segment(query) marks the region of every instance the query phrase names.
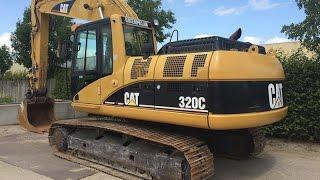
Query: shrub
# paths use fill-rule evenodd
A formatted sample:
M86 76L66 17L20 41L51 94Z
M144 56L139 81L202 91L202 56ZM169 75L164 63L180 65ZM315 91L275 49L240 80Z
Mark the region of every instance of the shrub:
M278 56L283 65L287 79L284 85L284 94L289 106L289 111L287 117L283 120L275 124L265 128L268 135L276 137L288 138L290 139L320 142L320 61L319 57L308 58L301 49L289 56L285 56L280 52Z
M4 75L0 77L0 80L25 80L27 75L27 72L23 71L21 71L13 73L11 71L7 71Z
M13 103L13 98L11 97L5 96L7 97L0 97L0 104L8 104Z
M61 99L66 100L70 99L70 70L68 70L68 82L66 82L66 73L65 69L59 68L57 68L55 74L54 79L55 77L55 86L52 94L55 99Z

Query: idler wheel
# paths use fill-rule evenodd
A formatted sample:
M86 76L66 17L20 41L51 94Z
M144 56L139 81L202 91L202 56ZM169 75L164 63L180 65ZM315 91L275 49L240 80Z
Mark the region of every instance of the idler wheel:
M56 128L54 131L52 136L54 137L52 139L53 141L51 145L53 147L58 151L61 152L66 152L68 148L68 135L69 135L68 131L64 128Z

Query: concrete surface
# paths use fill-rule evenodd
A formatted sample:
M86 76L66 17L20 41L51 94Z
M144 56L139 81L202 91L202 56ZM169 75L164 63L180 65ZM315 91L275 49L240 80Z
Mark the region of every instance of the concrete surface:
M22 134L25 133L25 129L24 131L20 126L14 125L9 125L5 126L0 126L0 137L14 135Z
M32 178L30 179L44 179L44 177L51 179L83 179L87 180L104 179L119 179L103 173L57 158L51 154L51 150L48 144L46 135L42 135L30 133L25 133L16 126L4 126L0 128L0 179L24 179ZM249 179L262 180L267 180L271 179L280 180L299 180L303 179L308 180L320 180L320 144L286 142L282 140L273 140L269 141L264 153L256 158L244 160L232 160L219 157L215 159L216 175L211 179L218 180L231 180L236 179L245 180Z
M17 118L18 114L19 106L18 104L11 104L7 105L0 105L0 125L8 125L17 124L18 122Z
M19 123L17 117L20 104L11 104L7 105L0 105L0 126L3 125L15 125ZM85 113L76 112L71 105L71 102L56 102L55 105L55 110L56 118L59 119L66 119L79 118L87 116L87 114Z
M87 177L81 180L121 180L121 179L114 177L111 176L107 174L103 173L99 173L95 174L91 176Z
M0 179L5 180L22 180L20 179L29 180L51 180L51 178L35 173L31 171L20 168L6 163L0 161Z

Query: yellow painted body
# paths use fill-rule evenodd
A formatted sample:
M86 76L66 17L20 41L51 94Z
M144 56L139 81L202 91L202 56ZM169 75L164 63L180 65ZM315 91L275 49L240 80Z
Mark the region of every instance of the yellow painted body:
M226 115L197 113L198 112L184 112L171 110L155 109L136 107L103 104L103 101L115 92L122 88L138 82L163 80L170 81L257 81L262 81L267 80L276 81L285 79L284 73L280 62L272 55L261 55L256 52L217 51L213 52L197 53L184 54L155 56L149 57L150 63L149 71L144 77L140 77L136 79L131 79L131 70L134 60L143 58L141 57L127 57L123 59L124 67L115 65L114 74L103 78L89 85L97 87L95 91L85 88L79 92L79 101L74 100L73 106L76 110L93 114L126 118L185 126L198 128L219 130L238 129L257 127L273 123L282 119L286 116L288 108L286 107L276 110L264 112ZM187 56L183 72L183 76L178 78L164 77L164 72L165 60L169 57L178 57L180 56ZM197 76L193 78L190 74L193 60L196 55L203 55L206 54L205 64L204 67L198 69ZM102 93L102 94L99 102L88 104L80 102L90 101L90 97L94 96ZM116 63L120 63L118 60Z

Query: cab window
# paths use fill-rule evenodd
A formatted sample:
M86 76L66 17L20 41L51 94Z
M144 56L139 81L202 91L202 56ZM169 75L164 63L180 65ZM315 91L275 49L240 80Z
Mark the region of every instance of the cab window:
M126 55L129 56L143 56L147 55L148 56L153 55L155 54L154 50L153 39L152 30L128 25L124 25L124 35L125 39Z
M97 42L96 35L96 31L94 30L89 30L87 36L87 43L86 66L86 71L92 71L96 70L97 62L97 54L96 56L97 45L96 40Z
M97 67L97 52L96 54L97 48L97 36L95 28L94 30L87 30L79 32L78 39L78 51L76 60L75 65L75 71L95 71Z
M80 32L78 36L78 46L77 44L78 49L77 58L76 57L75 71L83 71L84 69L84 65L86 49L86 43L87 35L87 31L83 32Z
M102 71L103 75L109 75L113 73L113 66L112 49L112 38L110 25L106 26L106 25L102 28L103 52L103 63Z

